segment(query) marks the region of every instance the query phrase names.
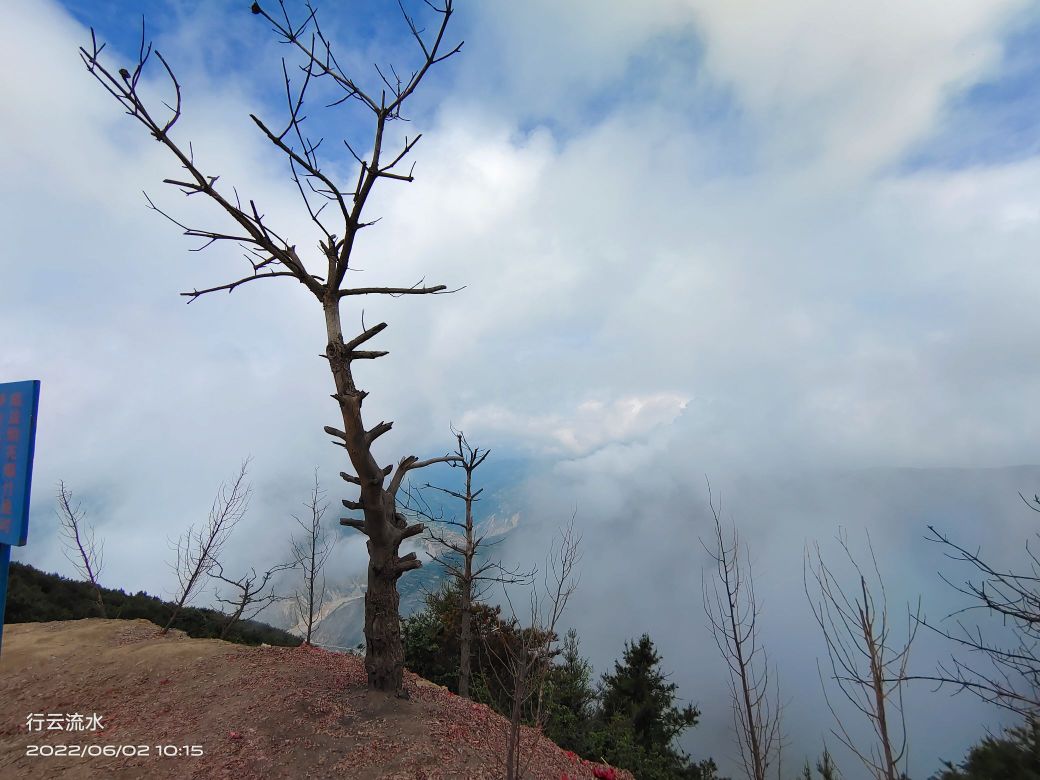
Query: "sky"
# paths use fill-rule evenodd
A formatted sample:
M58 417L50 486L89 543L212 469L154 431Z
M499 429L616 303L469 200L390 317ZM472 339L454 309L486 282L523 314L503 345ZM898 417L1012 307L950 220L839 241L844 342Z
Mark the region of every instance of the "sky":
M930 615L956 606L935 575L942 556L921 540L926 522L941 522L969 547L989 543L996 558L1012 556L1036 526L1018 496L1038 488L1038 455L1040 170L1040 8L1022 0L724 2L720 0L505 2L460 2L448 36L464 50L432 71L393 138L424 133L414 152L416 182L381 182L366 213L383 219L357 242L353 284L403 286L425 279L465 289L450 296L358 300L343 308L345 330L386 319L376 346L391 355L357 370L370 421L395 421L377 449L383 461L447 451L453 424L499 459L495 480L513 479L499 510L520 513L527 530L508 554L539 562L555 527L575 513L586 556L572 617L598 672L607 670L627 640L649 630L683 694L705 712L687 744L734 772L722 673L699 601L708 514L706 475L749 544L788 708L793 771L829 727L813 659L825 651L812 629L800 579L805 545L815 538L833 556L838 525L863 544L867 533L890 570L889 595L900 606L925 592ZM3 82L0 291L0 381L42 380L30 541L14 558L69 574L55 534L53 491L60 478L82 500L107 547L103 584L162 594L173 589L168 541L205 517L217 488L250 455L253 503L230 557L233 565L271 565L281 555L316 468L332 499L351 497L336 478L343 459L321 430L336 421L321 312L302 286L278 278L185 304L179 293L232 280L246 267L234 246L205 250L147 207L143 192L184 222L219 226L211 210L162 183L178 166L87 74L76 53L94 25L114 68L133 63L144 11L148 34L179 76L186 102L176 136L206 169L251 198L311 258L317 241L283 165L247 115L284 122L283 47L244 3L14 0L0 35ZM360 0L319 12L345 66L376 89L375 63L415 63L416 49L394 3ZM911 775L922 778L1001 721L1001 715L961 696L953 707L925 692L913 701ZM364 145L371 129L355 106L322 111L318 91L310 119L336 174L352 175L340 139ZM364 547L346 531L335 560L346 581L364 572ZM169 89L153 69L145 87L159 100ZM922 664L943 648L921 643ZM948 724L931 719L939 700Z

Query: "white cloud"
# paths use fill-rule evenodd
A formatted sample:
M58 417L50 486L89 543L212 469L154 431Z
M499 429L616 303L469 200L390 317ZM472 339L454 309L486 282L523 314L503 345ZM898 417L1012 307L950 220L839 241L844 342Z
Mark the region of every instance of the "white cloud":
M659 429L672 423L686 407L689 399L669 393L659 393L641 397L627 397L607 401L592 399L582 402L569 414L537 414L527 415L494 405L480 406L465 413L460 420L462 428L480 435L529 443L543 454L562 454L569 457L586 455L609 444L630 442L650 438L657 434Z
M706 65L711 75L734 88L742 104L760 126L767 127L773 153L798 166L817 163L864 173L891 162L913 142L931 130L944 101L954 90L971 84L999 61L999 34L1013 13L1027 6L1020 0L958 0L954 2L867 2L833 3L826 0L738 3L691 0L707 46Z
M467 44L481 62L481 71L471 72L473 82L485 84L492 79L498 94L480 95L511 115L547 117L568 124L581 121L580 106L592 95L613 90L636 55L646 50L659 37L690 24L691 18L683 0L655 0L640 4L578 0L560 4L551 0L537 0L520 5L508 2L477 3L469 12L473 15L470 24L476 33Z

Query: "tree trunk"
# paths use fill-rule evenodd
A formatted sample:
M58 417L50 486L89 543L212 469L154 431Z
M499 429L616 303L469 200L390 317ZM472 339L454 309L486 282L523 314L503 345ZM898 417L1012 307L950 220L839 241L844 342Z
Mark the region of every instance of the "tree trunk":
M95 582L94 587L96 596L96 600L99 608L100 614L102 618L107 618L106 608L105 607L101 590L99 586Z
M520 761L520 749L523 695L526 691L526 658L513 668L513 693L507 742L507 757L506 780L519 780L518 770Z
M396 582L401 574L420 565L413 554L403 561L398 555L400 544L405 537L406 519L396 511L395 497L383 487L388 471L378 465L371 452L371 443L378 434L365 430L361 414L361 406L366 393L358 390L352 377L351 366L354 355L343 340L338 298L333 292L324 304L328 338L326 351L336 388L335 400L339 403L344 427L342 433L345 447L360 484L360 502L344 502L359 505L364 515L363 525L357 529L368 537L369 564L365 609L366 668L370 689L400 694L403 676L403 649L400 630L399 599ZM389 430L389 425L380 425L382 431Z
M219 638L224 640L232 627L240 618L245 606L244 602L241 607L237 608L236 612L226 620L219 637Z
M461 585L460 668L459 695L469 699L469 688L471 673L471 637L473 589L474 585L473 561L476 550L473 535L473 511L474 495L472 489L472 477L476 462L474 454L470 461L470 467L466 468L466 482L465 505L466 509L465 526L466 543L464 557L464 570ZM462 437L459 433L459 455L463 455Z
M370 556L368 571L368 584L365 601L366 670L368 674L370 688L388 692L397 692L401 691L403 672L403 650L400 632L399 597L396 584L397 576L392 573L388 577L387 572L394 572L396 551L376 548L371 539L368 544Z
M471 646L472 604L471 592L472 588L472 581L463 582L461 601L460 659L459 695L465 698L469 698L469 692L471 672ZM470 562L467 558L467 569Z
M304 644L309 646L311 643L315 613L315 599L314 595L315 583L315 576L316 549L317 541L316 534L312 523L310 558L309 568L307 572L307 586L308 588L307 599L308 608L306 634ZM317 475L316 478L316 486L315 490L317 495Z

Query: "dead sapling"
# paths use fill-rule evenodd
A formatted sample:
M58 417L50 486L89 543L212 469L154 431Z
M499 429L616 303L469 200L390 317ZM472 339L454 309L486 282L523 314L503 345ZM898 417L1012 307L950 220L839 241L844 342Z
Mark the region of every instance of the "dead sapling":
M57 494L57 513L64 542L64 555L76 569L80 576L88 581L94 593L101 618L107 617L102 590L98 580L103 567L104 542L96 539L94 525L85 523L85 513L80 502L73 503L72 493L63 482L59 482Z
M288 597L279 595L269 588L272 577L278 573L294 567L295 561L276 565L259 576L255 569L251 569L249 574L236 579L226 577L222 566L218 560L209 571L207 575L230 586L237 593L228 599L217 594L217 601L228 609L219 638L225 639L233 626L241 620L246 621L253 619L274 602Z
M835 573L824 563L818 543L806 555L803 573L805 591L817 623L825 640L831 672L829 677L842 695L871 726L874 738L868 747L852 736L830 698L821 669L820 676L826 701L837 727L831 732L853 752L874 780L901 780L906 770L908 740L903 700L910 649L920 620L920 599L915 612L908 611L908 625L904 640L896 641L889 618L887 595L874 550L868 536L868 549L873 571L872 584L851 552L845 532L840 532L838 540L856 579L855 587L849 592L839 586Z
M749 552L734 526L728 533L724 530L720 516L722 504L716 510L709 485L709 503L714 521L714 537L711 544L701 543L715 564L710 586L706 577L702 581L702 599L715 641L728 669L734 726L740 755L746 775L751 780L765 780L771 765L779 778L783 737L781 730L782 707L775 667L770 675L769 659L760 638L758 620L762 610L755 592Z
M507 693L509 710L504 759L506 780L521 780L525 775L543 732L548 714L544 699L546 681L556 655L558 639L557 628L563 613L578 584L576 568L580 560L580 536L576 534L572 518L568 525L561 529L558 539L549 551L540 589L533 586L530 591L530 609L526 625L521 624L506 586L502 588L513 619L507 624L507 637L484 637L485 650L491 661L488 666L496 684ZM524 725L530 725L530 738L525 745Z
M423 489L406 488L407 502L404 507L431 524L425 535L432 545L427 554L433 561L441 565L455 584L460 594L459 621L460 661L459 696L469 698L472 674L473 640L473 619L481 599L494 583L513 584L530 583L534 571L522 571L518 568L508 569L498 560L487 558L483 553L502 540L488 538L495 535L494 516L478 524L475 519L475 507L484 489L474 489L474 474L491 452L471 446L462 432L452 430L456 440L455 460L450 462L451 468L462 470L464 477L461 491L426 483ZM464 511L462 519L444 517L443 511L435 511L422 490L438 492L463 503Z
M205 524L190 527L173 545L177 557L172 567L179 582L174 608L161 633L166 634L182 610L196 596L203 585L207 575L218 563L220 554L233 529L246 513L251 495L251 488L245 481L249 461L248 457L241 465L238 475L229 483L223 483L219 488Z
M291 515L302 530L302 534L292 539L292 556L295 564L302 573L302 584L294 595L298 631L303 634L305 644L310 644L314 630L321 619L326 593L326 583L324 568L337 539L328 533L322 521L328 506L324 501L325 492L321 490L316 471L313 489L306 504L307 512L304 518Z

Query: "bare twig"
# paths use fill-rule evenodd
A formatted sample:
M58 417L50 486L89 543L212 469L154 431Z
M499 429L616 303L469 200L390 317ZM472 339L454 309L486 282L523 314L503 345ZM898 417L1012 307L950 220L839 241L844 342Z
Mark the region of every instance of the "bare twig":
M920 618L919 624L953 643L956 651L964 651L970 660L954 654L948 661L939 663L936 675L914 675L910 679L934 682L940 687L952 686L955 692L968 690L989 703L1022 715L1033 716L1040 708L1040 563L1028 541L1024 546L1028 561L1026 570L1018 572L996 568L983 558L980 550L972 551L956 543L931 525L926 540L944 547L947 559L966 565L982 578L957 584L940 572L940 578L958 592L968 597L972 604L944 618L945 625ZM964 614L981 611L1000 620L1007 641L1001 642L985 637L981 625L970 625L959 617ZM1030 502L1023 497L1028 507L1037 512L1040 498Z

